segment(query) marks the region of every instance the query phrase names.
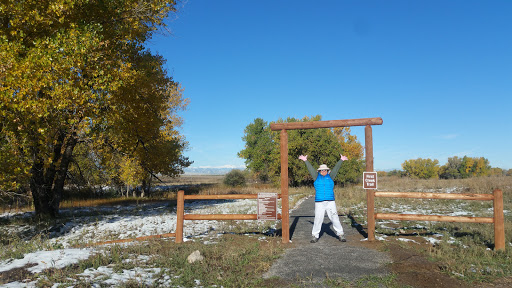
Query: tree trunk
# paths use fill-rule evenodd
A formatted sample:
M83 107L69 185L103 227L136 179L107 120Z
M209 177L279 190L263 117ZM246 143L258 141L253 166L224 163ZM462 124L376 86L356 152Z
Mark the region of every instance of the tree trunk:
M73 150L77 143L77 139L75 135L70 136L66 142L59 169L55 176L53 188L54 192L54 198L51 204L56 211L58 212L60 204L64 191L65 180L66 180L69 167L70 162L71 164Z
M41 156L41 151L37 145L31 148L34 156L34 162L31 169L31 173L30 186L34 203L35 213L38 218L56 218L59 213L60 200L62 199L65 181L72 155L73 150L77 143L76 134L69 135L65 141L66 135L64 132L60 132L55 141L51 164L46 167Z
M150 193L152 176L148 176L150 177L147 179L143 179L142 182L142 192L141 196L142 198L146 195L148 195L149 197Z
M53 209L55 206L51 204L54 198L54 194L51 186L46 183L44 175L44 171L43 164L39 162L34 164L31 170L32 174L30 181L30 186L35 208L35 213L37 217L41 217L43 218L47 217L54 218L58 216L58 210Z

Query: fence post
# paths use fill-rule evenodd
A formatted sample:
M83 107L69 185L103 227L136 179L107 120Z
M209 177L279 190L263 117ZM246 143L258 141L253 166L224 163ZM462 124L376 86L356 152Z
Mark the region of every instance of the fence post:
M505 250L505 238L504 223L503 200L503 193L501 189L496 189L493 191L494 197L494 222L495 250Z
M176 230L175 243L182 243L183 241L183 232L184 212L184 192L185 191L182 190L178 191L177 202L177 219Z

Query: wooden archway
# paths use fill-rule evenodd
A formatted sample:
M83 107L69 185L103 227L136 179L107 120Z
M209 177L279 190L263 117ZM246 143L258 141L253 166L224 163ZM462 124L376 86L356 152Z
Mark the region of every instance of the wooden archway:
M282 243L289 243L290 238L289 229L289 208L288 185L288 135L287 130L343 127L360 126L365 126L365 148L366 172L373 172L373 150L372 129L371 125L382 125L383 121L381 117L376 118L370 118L323 121L302 122L282 123L274 123L270 125L271 130L276 131L280 130L281 178L282 217ZM375 240L374 229L375 225L374 210L374 196L375 190L371 189L367 189L367 204L368 240L371 241Z

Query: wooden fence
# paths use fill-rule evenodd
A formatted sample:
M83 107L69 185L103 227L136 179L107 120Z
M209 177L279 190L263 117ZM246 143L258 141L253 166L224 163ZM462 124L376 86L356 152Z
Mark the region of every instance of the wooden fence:
M483 223L494 223L495 250L505 250L505 244L504 220L503 203L503 192L499 189L495 189L492 194L459 194L437 193L409 192L384 192L376 191L372 193L374 197L416 198L419 199L439 199L468 200L493 201L494 213L494 217L477 217L455 216L426 215L412 214L375 213L373 212L374 203L368 203L368 218L386 220L431 221L454 222ZM371 241L375 240L374 234L375 228L375 221L368 221L368 240Z
M217 200L240 199L257 199L259 194L235 194L213 195L184 195L184 190L178 191L177 204L177 222L175 235L175 243L183 243L183 232L184 220L258 220L258 214L184 214L184 200ZM281 214L277 214L277 219L282 219ZM278 194L278 198L281 198L281 194ZM285 228L283 225L283 231Z

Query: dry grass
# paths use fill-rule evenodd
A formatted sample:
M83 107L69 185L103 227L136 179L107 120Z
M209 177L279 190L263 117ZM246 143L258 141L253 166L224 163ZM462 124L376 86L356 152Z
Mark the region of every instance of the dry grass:
M504 199L504 210L512 211L512 177L508 176L500 176L498 177L483 177L464 179L440 180L425 180L394 177L380 177L378 180L378 191L419 192L454 193L487 194L492 194L494 189L498 188L503 191ZM455 206L461 206L476 214L483 213L492 213L492 201L439 200L419 199L391 198L380 198L375 198L375 208L377 212L394 207L411 207L415 208L424 206L427 210L440 211L451 209ZM366 191L359 185L340 188L335 189L338 208L346 213L359 214L361 217L366 214ZM505 219L512 220L512 215L506 216ZM394 211L394 213L402 213L405 211ZM479 216L491 216L489 215L476 215ZM362 217L360 221L366 221Z
M143 198L131 197L127 198L123 197L104 199L66 200L61 203L62 208L97 206L106 205L115 205L121 203L129 203L147 201L176 199L176 191L183 190L188 194L203 194L207 195L230 194L255 194L261 192L269 192L280 193L280 188L271 184L251 183L243 187L230 187L223 184L224 175L183 175L176 178L163 177L161 182L153 184L166 188L161 192L155 193L150 197ZM437 192L444 192L457 186L455 193L491 193L496 188L501 188L506 196L512 194L512 177L484 177L465 179L441 180L433 179L427 180L393 177L379 177L378 184L379 191ZM344 187L336 187L335 191L338 207L350 207L366 203L366 192L361 185L351 185ZM296 201L302 197L314 194L314 187L289 187L290 202ZM0 206L0 213L9 212L24 212L33 211L33 207L19 204Z
M82 200L76 199L66 200L61 203L61 208L88 207L126 203L142 202L175 199L177 190L184 190L188 194L203 194L208 195L231 194L255 194L261 192L267 192L280 193L280 188L271 184L251 183L243 187L231 187L223 184L224 175L183 175L176 178L162 177L163 182L153 184L166 188L162 191L145 198L131 197L127 198L123 197L102 199L88 199ZM505 195L512 195L512 177L484 177L465 179L441 180L434 179L425 180L395 177L379 177L378 191L437 192L445 192L449 189L457 188L450 192L455 193L491 193L496 188L501 188L505 196L505 201L512 202L512 198ZM337 205L343 213L348 213L348 207L366 204L366 192L361 185L349 185L345 187L336 186L335 190ZM301 198L315 193L313 187L289 187L290 207ZM33 211L33 206L29 205L0 205L0 213L9 212L24 212ZM388 202L394 200L381 199Z
M507 176L477 177L465 179L447 179L445 180L433 179L426 180L420 179L394 177L383 177L379 178L378 187L378 191L387 191L432 192L444 192L443 190L456 187L458 188L456 192L463 193L490 194L496 188L502 189L504 193L512 191L512 177Z
M379 177L378 191L421 192L487 194L491 194L496 187L503 191L504 198L506 251L496 251L492 249L494 245L494 225L490 224L413 221L386 221L380 220L376 222L376 235L387 235L386 241L397 241L402 245L406 245L418 250L437 262L445 273L455 276L470 282L492 281L497 278L512 276L512 214L508 211L512 211L512 176L501 176L497 177L484 177L465 179L441 180L426 180L392 177ZM493 217L492 201L444 200L389 198L375 198L375 212L403 213L442 215L446 213L456 213L463 212L476 217ZM337 199L340 203L338 206L340 210L347 209L360 224L366 225L366 193L360 186L337 188ZM405 237L421 243L421 234L433 234L444 235L442 241L434 245L405 244L397 239ZM426 211L419 213L415 211Z
M78 273L89 267L114 265L120 269L128 265L121 260L129 254L154 255L148 266L172 268L182 278L177 282L184 287L194 285L194 279L200 274L204 285L225 285L225 287L257 287L272 286L273 283L264 283L255 271L265 271L282 251L279 239L270 239L268 243L253 239L247 240L245 236L228 234L220 243L212 247L193 242L175 246L172 242L155 241L150 245L135 245L130 248L116 246L104 257L97 256L76 266L66 268L67 273ZM433 259L450 275L464 275L464 279L470 281L488 281L498 277L512 277L512 254L509 242L512 237L512 214L506 214L506 232L507 252L501 253L487 249L493 240L493 225L484 224L448 223L435 223L427 227L432 232L445 234L445 240L451 237L456 238L457 244L444 241L421 252ZM189 175L174 179L164 179L164 183L158 185L168 185L170 189L150 198L124 198L64 201L61 207L76 207L108 205L130 202L170 200L174 198L178 189L182 189L189 193L212 194L254 194L260 192L271 192L280 193L280 188L270 185L252 183L244 187L229 187L222 184L223 176L209 176ZM449 180L425 180L391 177L380 177L378 185L380 191L438 192L463 193L491 193L496 187L504 191L504 209L512 212L512 177L489 177ZM342 215L350 213L359 217L360 223L364 225L366 220L366 192L360 184L343 187L339 184L335 190L338 209ZM19 252L3 257L20 258L27 251L49 248L43 241L26 241L18 239L12 243L5 243L6 247L12 248L16 245L22 245L18 248L4 250ZM434 205L443 208L445 202L428 201L414 202L407 200L388 198L376 200L376 209L389 208L394 204L419 205ZM294 207L299 199L314 194L314 187L289 187L290 207ZM188 253L197 249L208 256L209 262L194 266L182 266ZM66 283L67 274L49 275L51 271L45 274L53 282ZM471 201L471 205L464 207L471 210L487 210L488 206L483 205L478 201ZM411 222L398 223L397 230L406 229ZM88 283L73 283L78 287ZM0 238L7 239L9 235L0 235ZM126 249L132 249L127 255ZM245 229L242 225L240 233ZM249 231L255 230L250 226Z

